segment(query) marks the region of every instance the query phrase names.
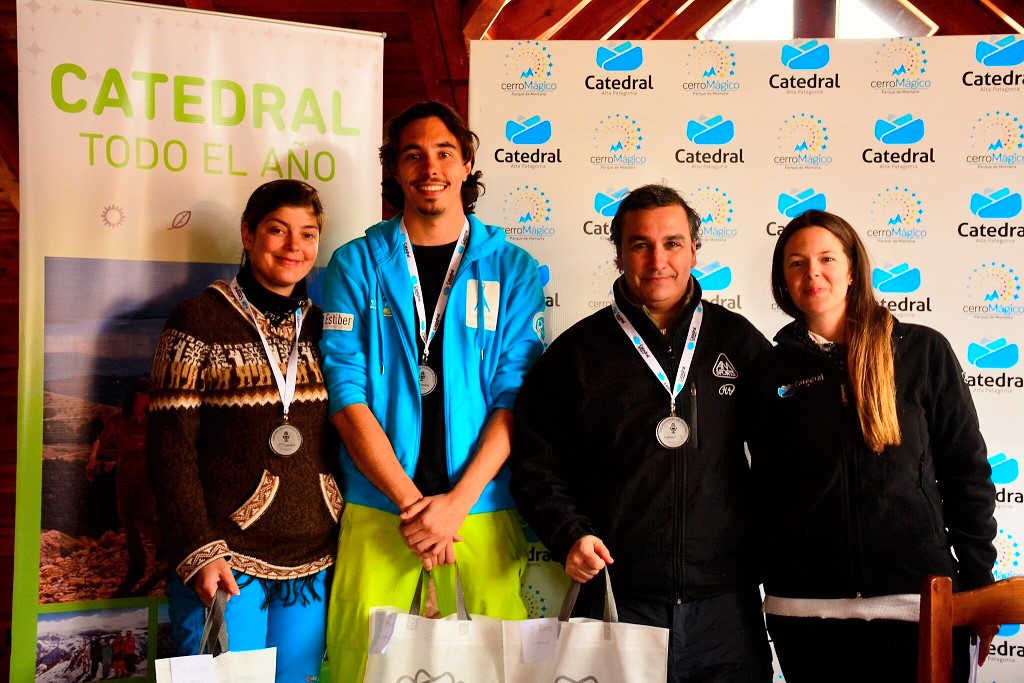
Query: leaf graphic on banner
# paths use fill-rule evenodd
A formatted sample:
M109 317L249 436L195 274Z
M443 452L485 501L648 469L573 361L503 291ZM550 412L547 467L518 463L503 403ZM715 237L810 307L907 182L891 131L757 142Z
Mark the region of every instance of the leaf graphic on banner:
M446 672L434 677L426 670L420 668L414 676L402 676L395 683L462 683L457 681L451 673Z
M183 228L187 226L191 218L191 210L185 210L177 213L172 221L171 225L168 229L170 230Z
M553 683L599 683L598 679L594 676L588 676L582 679L578 680L572 679L566 676L558 676Z

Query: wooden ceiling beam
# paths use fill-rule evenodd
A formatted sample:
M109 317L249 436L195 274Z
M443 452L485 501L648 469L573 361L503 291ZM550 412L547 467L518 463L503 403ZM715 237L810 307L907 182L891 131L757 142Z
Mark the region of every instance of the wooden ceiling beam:
M511 0L469 0L463 9L462 20L463 33L467 41L483 39L493 22Z
M649 39L654 32L665 23L667 17L674 16L675 12L685 4L685 0L647 0L635 13L610 36L610 40L640 40Z
M1024 3L1020 0L981 0L982 3L999 16L1008 26L1008 32L1024 33Z
M186 0L185 3L186 8L196 10L213 11L217 11L213 4L212 0Z
M549 39L559 30L589 4L591 0L511 0L493 22L487 34L494 39L537 40Z
M696 32L704 26L729 4L731 0L709 0L697 2L693 0L686 0L672 16L667 18L652 34L650 38L673 40L697 39Z
M380 13L405 12L411 3L406 0L327 0L302 0L302 2L291 3L280 0L220 0L215 3L211 0L186 0L187 6L197 9L207 9L203 7L192 7L194 5L210 5L209 9L215 9L223 12L250 16L255 15L261 16L274 15L285 11L309 14L335 14Z
M793 35L795 39L816 38L834 38L836 34L836 20L837 4L836 0L793 0Z
M979 0L965 0L951 4L946 0L911 0L912 4L939 26L937 35L999 34L1007 32L1008 26L999 16Z
M605 40L625 22L646 4L647 0L604 0L600 2L593 2L583 8L569 21L551 37L561 40Z
M408 9L412 37L426 88L427 96L450 105L464 116L468 115L468 87L469 65L468 50L461 28L461 0L409 0Z

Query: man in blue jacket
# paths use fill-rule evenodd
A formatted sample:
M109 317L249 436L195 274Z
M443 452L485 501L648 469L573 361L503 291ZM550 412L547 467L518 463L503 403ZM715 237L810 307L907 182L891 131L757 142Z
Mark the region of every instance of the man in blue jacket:
M383 198L402 212L392 220L370 227L364 236L337 249L328 268L324 284L323 370L330 397L331 421L339 431L346 506L341 523L337 567L331 592L327 641L333 683L362 681L368 642L368 611L376 605L403 605L411 600L421 567L432 570L440 612L455 612L451 565L457 558L470 612L510 619L527 617L519 595L519 577L525 565L526 544L516 516L504 465L510 450L513 407L522 379L543 349L544 300L535 262L526 252L506 241L503 229L484 224L471 215L480 190L479 173L472 170L478 139L456 112L438 102L422 102L388 122L380 155L385 171Z

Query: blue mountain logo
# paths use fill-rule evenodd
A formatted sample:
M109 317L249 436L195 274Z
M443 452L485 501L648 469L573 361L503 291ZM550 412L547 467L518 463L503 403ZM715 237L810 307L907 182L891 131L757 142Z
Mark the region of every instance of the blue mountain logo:
M986 189L985 193L973 193L970 200L970 209L977 217L998 219L1015 217L1022 212L1022 195L1018 193L1012 193L1007 187L991 192Z
M908 264L904 263L893 267L874 268L872 272L872 285L879 291L885 293L910 293L919 289L921 285L921 273L919 269L911 268Z
M706 119L702 117L698 120L691 120L687 123L686 134L687 139L698 145L720 145L728 143L733 139L735 132L733 121L724 119L720 114Z
M1019 360L1019 349L1017 344L1008 343L1004 337L993 341L984 340L969 344L967 354L968 361L973 365L982 369L1005 369L1015 366Z
M985 66L996 67L1008 67L1020 65L1024 60L1024 40L1014 35L1009 35L993 43L982 40L977 43L975 55L977 61Z
M988 458L992 471L992 475L991 479L994 484L1010 484L1018 478L1019 474L1019 464L1017 460L1013 458L1009 458L1005 453L999 453Z
M892 71L892 75L905 75L907 72L906 66L902 63L900 66Z
M888 225L902 225L903 221L902 215L898 215L888 220Z
M544 120L539 116L533 116L528 118L516 120L510 120L506 122L505 135L508 141L518 145L536 145L543 144L549 141L552 135L552 127L550 121Z
M826 210L826 196L822 193L815 192L814 188L809 188L800 192L784 193L779 194L777 205L779 212L789 218L793 218L809 210Z
M632 71L640 67L643 62L643 49L639 46L633 46L631 42L627 41L612 48L598 47L596 54L596 64L606 71Z
M532 67L523 72L522 71L521 77L525 79L534 76L534 73Z
M923 138L926 128L922 119L915 118L909 113L902 116L876 120L874 131L875 138L884 144L914 144Z
M606 193L600 192L596 193L594 199L594 208L597 213L605 217L614 217L622 201L629 192L629 188L623 188L617 191L610 191Z
M716 70L713 66L709 69L704 71L703 74L704 77L712 77L718 75L716 74Z
M699 268L693 268L691 272L695 278L700 284L703 290L708 291L718 291L726 289L732 282L732 276L731 267L721 265L718 261Z
M781 62L787 67L794 70L816 70L828 65L830 58L830 50L828 45L819 43L816 39L797 46L783 45L781 52Z

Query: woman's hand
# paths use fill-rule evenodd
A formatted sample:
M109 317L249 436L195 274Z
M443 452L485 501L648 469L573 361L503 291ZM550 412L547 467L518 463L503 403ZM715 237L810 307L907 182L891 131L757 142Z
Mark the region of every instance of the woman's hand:
M229 594L228 598L239 595L240 591L229 564L224 558L219 558L201 567L193 578L193 587L201 602L207 607L211 607L218 588L222 588Z

